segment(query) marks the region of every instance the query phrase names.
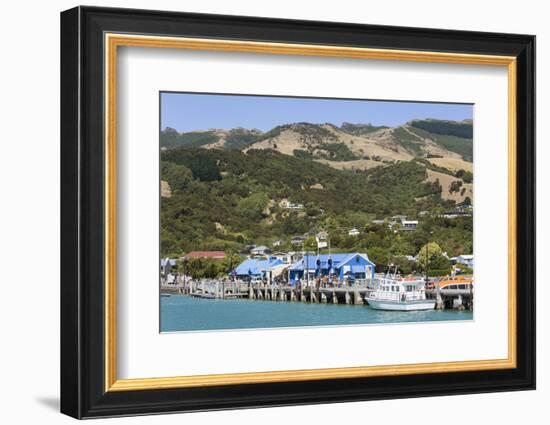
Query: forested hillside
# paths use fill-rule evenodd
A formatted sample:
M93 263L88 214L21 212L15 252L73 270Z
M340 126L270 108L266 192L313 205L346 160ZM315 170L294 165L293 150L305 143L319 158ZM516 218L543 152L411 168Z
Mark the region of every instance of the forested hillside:
M280 250L291 249L291 237L298 235L310 235L305 244L312 244L312 235L321 230L328 231L334 251L367 249L373 260L385 263L390 255L414 255L425 242L434 240L451 255L472 251L472 217L453 219L436 218L437 213L454 208L455 202L442 198L442 187L437 179L430 181L428 173L433 171L424 163L415 159L384 164L364 170L342 170L305 158L283 154L273 149L250 149L245 152L235 149L180 148L165 149L161 155L161 177L170 187L170 197L161 198L161 255L179 256L190 250L224 250L230 252L240 252L249 244L264 244L270 246L274 241L281 240ZM384 219L400 213L412 218L424 211L430 212L421 219L418 230L411 232L395 232L386 225L372 225L372 219ZM302 209L292 210L287 208L287 202L304 205ZM352 227L361 231L360 236L347 236ZM462 177L452 176L462 183L465 173L459 173ZM326 134L321 132L311 138Z

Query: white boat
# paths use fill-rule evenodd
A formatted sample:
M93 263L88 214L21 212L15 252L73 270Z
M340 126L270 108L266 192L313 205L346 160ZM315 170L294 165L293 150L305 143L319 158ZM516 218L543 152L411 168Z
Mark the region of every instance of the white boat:
M375 279L375 285L376 289L368 294L365 299L370 307L377 310L400 311L410 311L433 310L435 307L436 299L426 299L425 286L425 280L417 278L412 278L390 277L386 276L384 277Z

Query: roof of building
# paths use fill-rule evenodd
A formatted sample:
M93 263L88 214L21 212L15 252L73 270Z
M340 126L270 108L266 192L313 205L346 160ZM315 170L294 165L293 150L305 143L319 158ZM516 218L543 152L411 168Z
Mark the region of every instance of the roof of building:
M263 259L255 258L246 260L234 269L236 275L260 275L264 271L268 270L274 267L285 264L281 260L277 258Z
M224 251L192 251L183 256L186 258L208 258L221 259L226 257L224 256L226 256Z
M360 256L373 265L366 253L338 253L334 254L309 255L307 257L307 269L313 269L317 268L317 259L321 260L321 269L328 269L328 262L329 258L332 258L332 267L337 268L347 263L355 257ZM290 270L303 270L304 264L306 257L303 258L303 259L296 262L290 266Z
M260 245L261 246L257 246L250 250L253 251L264 251L269 250L271 249L266 246Z

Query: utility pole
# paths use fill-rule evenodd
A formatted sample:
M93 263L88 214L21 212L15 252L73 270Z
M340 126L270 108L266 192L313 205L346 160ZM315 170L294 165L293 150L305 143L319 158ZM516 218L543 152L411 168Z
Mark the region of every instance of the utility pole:
M232 253L230 250L229 255L230 256L229 263L229 271L230 281L233 281L233 277L232 262Z
M328 261L328 277L329 283L332 283L332 262L331 253L330 238L328 238L328 254L329 252Z
M184 257L182 262L183 268L183 286L185 292L186 284L186 264L187 260L186 257Z
M426 250L425 267L425 282L427 285L428 281L428 245L429 241L426 245Z
M305 250L304 250L305 244L305 240L302 245L305 259L304 268L304 272L306 276L306 282L308 288L309 286L309 272L308 257L308 253L307 249Z
M306 277L307 287L309 287L309 273L308 256L308 251L306 251L306 256L305 269Z

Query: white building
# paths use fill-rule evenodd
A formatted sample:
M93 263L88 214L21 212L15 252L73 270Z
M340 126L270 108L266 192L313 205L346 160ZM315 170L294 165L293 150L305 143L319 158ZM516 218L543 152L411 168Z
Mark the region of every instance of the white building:
M475 267L474 266L474 256L472 255L464 255L466 254L456 257L456 262L459 264L463 264L471 268Z
M291 264L296 261L295 259L294 252L275 252L269 256L273 259L273 258L281 260L284 264Z
M458 210L444 212L442 215L444 218L453 219L460 217L468 217L472 215L471 211L469 210L460 210L456 209Z
M407 220L403 219L402 221L401 219L402 230L416 230L419 222L416 220Z
M352 229L348 232L349 237L350 236L357 236L361 233L360 232L357 228L354 228Z
M271 249L266 246L260 245L262 246L257 246L252 249L251 249L250 253L252 256L261 255L265 255L271 253Z
M304 205L299 203L294 203L289 201L288 200L284 206L287 209L296 210L305 208L304 207Z

